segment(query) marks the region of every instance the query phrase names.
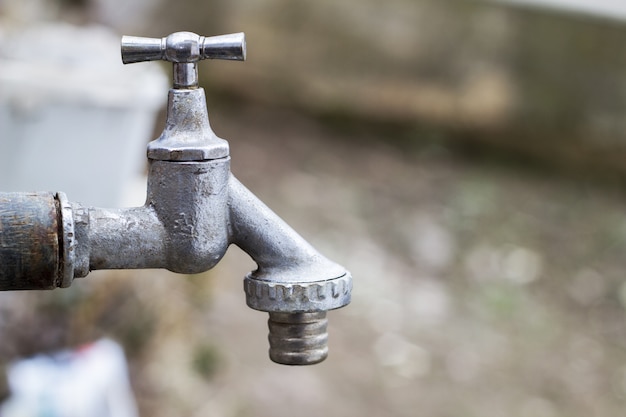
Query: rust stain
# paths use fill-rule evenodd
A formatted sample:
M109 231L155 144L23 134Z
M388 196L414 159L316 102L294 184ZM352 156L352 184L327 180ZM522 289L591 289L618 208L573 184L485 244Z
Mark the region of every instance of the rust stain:
M59 264L59 225L55 198L52 193L0 193L0 290L52 289L56 286Z

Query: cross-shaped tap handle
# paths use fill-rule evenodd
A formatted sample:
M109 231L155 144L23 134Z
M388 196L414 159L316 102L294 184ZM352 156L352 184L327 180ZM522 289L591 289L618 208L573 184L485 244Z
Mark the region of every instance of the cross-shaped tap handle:
M194 88L198 87L197 62L204 59L245 60L246 56L246 46L244 33L239 33L208 37L201 36L191 32L177 32L163 38L152 38L129 36L123 36L121 46L122 60L124 64L148 61L161 60L172 62L174 66L174 88Z

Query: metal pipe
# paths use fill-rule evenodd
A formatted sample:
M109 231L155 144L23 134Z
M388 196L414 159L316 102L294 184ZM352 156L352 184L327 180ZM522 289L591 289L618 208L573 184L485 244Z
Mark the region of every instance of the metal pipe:
M54 193L0 193L0 290L31 290L52 289L62 285L63 242L61 213L59 201Z
M115 209L87 208L88 221L85 225L88 242L79 241L80 246L84 246L87 250L89 270L114 269L166 268L166 263L164 258L166 233L163 226L159 221L154 209L149 206L139 208Z

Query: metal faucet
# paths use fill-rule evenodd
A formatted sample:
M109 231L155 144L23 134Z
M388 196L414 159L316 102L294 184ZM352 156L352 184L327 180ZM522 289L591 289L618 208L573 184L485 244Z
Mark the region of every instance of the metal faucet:
M269 356L274 362L291 365L315 364L325 359L328 352L326 311L342 307L351 302L352 276L341 266L325 258L241 184L231 173L228 141L217 137L209 125L204 88L199 88L197 62L203 59L245 60L246 50L244 33L207 37L188 32L178 32L161 39L123 36L121 45L122 59L125 64L155 60L173 62L173 88L169 90L166 125L160 137L149 143L147 151L149 166L146 204L141 207L114 209L88 207L69 201L64 193L0 193L0 290L50 289L70 286L74 278L85 277L91 270L162 268L178 273L191 274L207 271L219 262L230 244L237 245L251 256L259 267L245 276L244 287L247 306L269 313Z

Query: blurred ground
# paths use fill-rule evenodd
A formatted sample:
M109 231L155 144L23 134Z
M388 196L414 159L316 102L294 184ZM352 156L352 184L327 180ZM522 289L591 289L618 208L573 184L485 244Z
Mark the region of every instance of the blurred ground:
M620 187L601 179L600 172L623 181L623 54L620 43L625 31L619 23L531 13L476 3L451 2L457 13L446 13L440 1L393 2L395 9L372 1L353 13L349 2L319 2L318 9L299 11L294 5L278 2L211 2L212 13L185 14L183 8L171 10L170 20L153 15L152 36L183 29L205 32L202 25L215 24L216 32L247 31L251 61L244 66L215 64L206 74L211 122L216 133L230 141L233 173L258 196L329 257L351 269L356 283L350 307L330 313L330 357L325 363L309 368L288 368L272 364L267 357L266 315L246 308L240 279L255 265L234 247L216 269L200 276L184 277L161 271L96 272L67 289L46 293L0 293L0 356L2 362L38 351L74 345L106 334L122 342L130 358L133 383L143 416L308 416L577 417L621 415L626 404L626 283L623 272L626 247L626 195ZM344 55L345 45L330 28L363 29L362 22L387 22L397 18L401 24L384 28L385 39L375 36L379 27L359 32L354 41L383 39L378 48L396 59L373 61L366 50ZM404 48L386 50L387 40L415 40L414 34L426 27L432 35L410 48L424 53L404 56ZM328 20L317 11L343 9ZM315 21L331 22L320 30ZM588 56L569 48L579 45ZM291 59L275 61L285 52Z

